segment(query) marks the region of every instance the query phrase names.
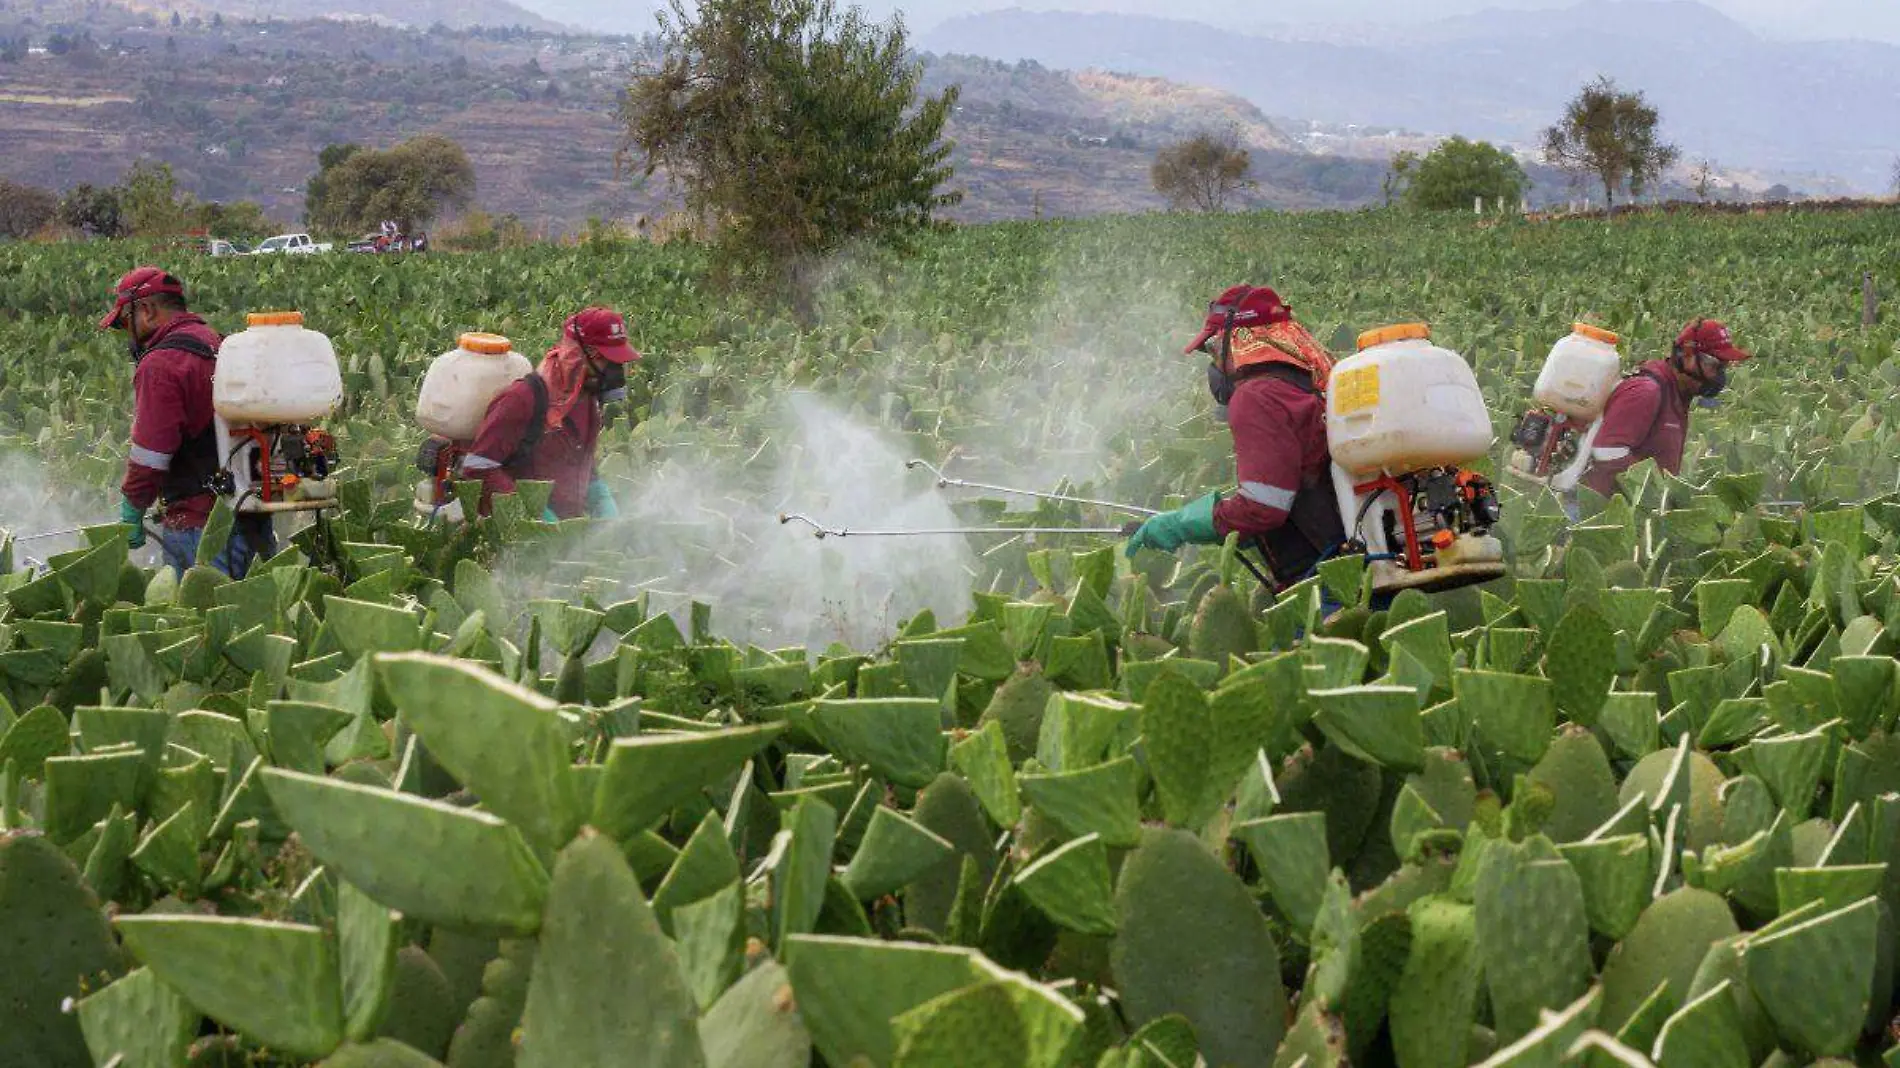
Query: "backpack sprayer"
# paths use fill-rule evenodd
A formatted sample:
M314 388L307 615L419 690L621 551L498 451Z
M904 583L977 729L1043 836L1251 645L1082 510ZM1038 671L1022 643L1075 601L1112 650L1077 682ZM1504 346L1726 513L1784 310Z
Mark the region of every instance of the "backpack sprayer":
M1334 487L1351 550L1365 553L1375 594L1405 590L1442 591L1492 580L1506 573L1501 542L1489 533L1502 514L1491 482L1463 466L1488 454L1492 439L1490 416L1471 368L1458 353L1433 345L1426 324L1402 324L1361 334L1357 353L1334 366L1327 398L1327 418Z
M336 506L335 489L329 478L340 463L334 436L314 424L330 415L342 398L342 381L333 346L324 334L304 328L300 312L251 313L246 329L226 339L220 349L213 384L215 445L218 465L207 481L212 492L234 499L235 512L268 515L282 512L317 511Z
M1580 322L1552 347L1534 388L1533 399L1538 406L1524 414L1510 435L1514 449L1505 468L1514 478L1561 493L1575 489L1589 466L1592 448L1601 427L1603 411L1619 379L1618 335Z
M459 337L457 347L437 357L426 372L417 398L417 422L430 433L417 454L416 467L426 476L417 486L414 507L419 515L453 524L464 521L462 505L455 497L455 482L460 475L462 463L492 400L503 390L533 371L529 359L514 351L509 338L487 333L465 333ZM540 419L533 419L530 426L539 427Z

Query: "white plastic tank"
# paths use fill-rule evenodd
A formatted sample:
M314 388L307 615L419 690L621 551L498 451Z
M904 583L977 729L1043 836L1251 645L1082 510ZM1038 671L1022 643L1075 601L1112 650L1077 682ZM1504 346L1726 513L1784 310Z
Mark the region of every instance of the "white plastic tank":
M305 328L299 311L251 313L246 329L225 339L220 349L213 384L214 410L230 424L260 426L317 421L330 415L343 397L343 384L333 345L325 335Z
M487 333L465 333L459 338L458 347L435 358L425 375L418 396L417 419L421 426L432 433L461 443L474 438L490 403L503 389L530 373L533 367L526 357L513 351L509 338Z
M1466 463L1487 455L1493 440L1492 422L1474 373L1458 353L1432 344L1426 324L1403 324L1362 333L1356 354L1339 362L1332 373L1327 400L1327 425L1333 461L1353 475L1398 474Z
M1582 422L1593 421L1602 411L1619 380L1621 365L1616 334L1588 324L1576 323L1571 333L1553 345L1535 385L1534 398L1537 404L1553 409Z

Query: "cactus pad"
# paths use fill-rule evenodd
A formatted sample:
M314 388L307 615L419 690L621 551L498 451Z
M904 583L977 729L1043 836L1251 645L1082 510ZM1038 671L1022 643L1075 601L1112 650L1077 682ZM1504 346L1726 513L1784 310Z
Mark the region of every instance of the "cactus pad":
M1192 1022L1208 1063L1265 1068L1283 1036L1285 1008L1277 948L1265 920L1243 884L1195 839L1181 832L1152 829L1143 834L1141 846L1123 864L1115 894L1119 934L1111 950L1112 967L1130 1021L1137 1025L1176 1012Z
M1043 914L1063 927L1084 934L1108 936L1116 931L1107 848L1098 835L1088 835L1065 844L1036 860L1014 876L1013 882Z
M1682 888L1654 901L1607 959L1602 978L1604 993L1602 1021L1605 1028L1620 1029L1659 985L1664 986L1676 1006L1684 1003L1697 970L1712 945L1739 932L1726 901L1705 890Z
M163 981L205 1014L263 1044L308 1057L321 1057L335 1049L344 1039L344 1021L339 993L339 975L334 948L320 929L304 925L222 917L145 915L118 917L117 927L132 952ZM242 985L230 982L231 975L245 975Z
M83 984L120 970L123 964L97 900L84 883L78 870L48 840L34 835L0 832L0 959L8 963L0 969L0 1063L27 1065L89 1064L79 1021L61 1012L63 999L80 994Z
M720 998L699 1022L699 1032L707 1064L716 1068L807 1068L811 1060L811 1039L805 1027L785 969L775 961L766 961L751 971Z
M183 1061L202 1020L179 993L158 979L149 969L140 968L78 1002L77 1015L95 1064L109 1063L115 1056L123 1057L123 1068L171 1068Z
M606 836L586 832L561 851L548 895L546 917L541 926L522 1023L523 1037L518 1063L524 1068L616 1063L632 1050L642 1051L644 1063L661 1068L698 1068L705 1063L695 1023L696 1011L671 943L666 939L616 845Z
M1558 844L1580 841L1614 815L1619 807L1617 785L1607 757L1593 733L1573 726L1564 729L1552 742L1544 757L1529 773L1529 780L1550 788L1554 806L1543 828L1546 835Z
M510 934L531 934L538 926L549 877L513 827L490 815L416 797L273 769L262 771L273 801L313 853L379 902L417 919L456 927Z
M1467 1063L1466 1050L1477 1007L1482 975L1473 908L1434 896L1417 900L1408 910L1412 931L1412 945L1397 987L1393 990L1387 1011L1394 1052L1399 1068L1463 1068Z
M1475 886L1477 936L1500 1041L1514 1042L1538 1026L1539 1011L1572 1003L1589 987L1592 975L1587 914L1582 885L1575 872L1562 860L1540 859L1550 848L1548 843L1535 838L1524 845L1497 841L1484 851Z
M1748 940L1742 948L1748 981L1784 1040L1816 1057L1850 1053L1867 1012L1876 959L1867 949L1879 935L1879 903L1871 897L1860 902Z

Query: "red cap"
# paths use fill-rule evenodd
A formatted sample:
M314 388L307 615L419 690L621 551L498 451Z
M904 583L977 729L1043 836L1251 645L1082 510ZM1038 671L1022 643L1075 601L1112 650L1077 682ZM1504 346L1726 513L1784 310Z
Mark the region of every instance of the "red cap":
M1222 333L1230 323L1235 327L1267 325L1292 320L1291 308L1269 287L1243 286L1230 287L1209 305L1202 332L1183 351L1188 354L1197 351L1210 339Z
M1731 330L1720 321L1712 319L1698 319L1683 330L1676 342L1677 349L1709 354L1724 362L1738 363L1750 359L1752 354L1734 345Z
M159 268L151 266L144 266L135 269L121 277L115 288L115 302L111 310L100 322L100 329L110 329L117 325L126 307L135 302L159 294L171 294L183 297L184 287L180 280Z
M605 359L622 364L641 358L639 353L628 344L624 318L610 309L603 307L589 307L569 318L564 325L564 332L573 337Z

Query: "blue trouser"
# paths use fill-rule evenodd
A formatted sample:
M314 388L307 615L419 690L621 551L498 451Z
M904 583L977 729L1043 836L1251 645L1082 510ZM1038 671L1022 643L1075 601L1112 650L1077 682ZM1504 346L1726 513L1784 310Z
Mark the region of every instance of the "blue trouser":
M276 553L275 531L268 521L254 523L243 519L234 526L225 548L212 562L212 567L234 579L242 579L256 560L268 558ZM160 529L160 547L164 563L180 575L194 564L203 531L197 528L176 530L166 527Z

